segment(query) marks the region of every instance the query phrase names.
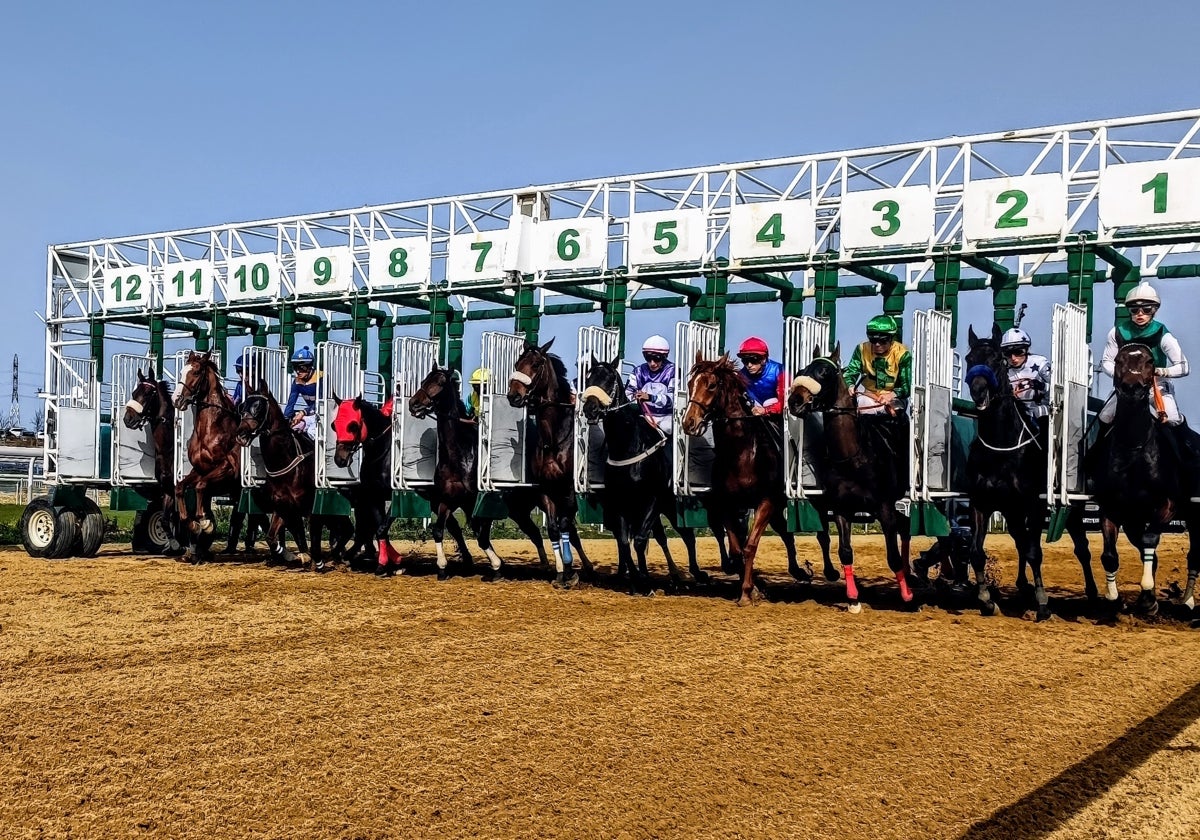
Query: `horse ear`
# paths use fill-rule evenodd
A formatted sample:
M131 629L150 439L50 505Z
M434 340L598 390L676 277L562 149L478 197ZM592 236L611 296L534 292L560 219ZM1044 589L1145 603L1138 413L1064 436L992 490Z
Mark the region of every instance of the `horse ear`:
M620 359L620 355L614 357L608 364L615 370L619 371Z
M699 363L704 361L703 353L701 350L697 349L695 356L695 363Z
M599 366L600 362L597 358L594 352L589 353L590 358L590 362L589 367L594 367Z
M999 325L993 322L992 334L992 338L998 346L1002 338L1002 332Z
M256 387L256 393L266 396L269 393L269 389L265 379L259 377Z
M144 377L143 373L141 368L139 367L137 371L137 375L139 384L147 381L146 377Z
M335 391L331 391L331 396L334 401L336 406L340 406L343 401L338 397Z
M551 338L546 344L542 345L539 349L543 354L547 353L554 342L556 338Z
M973 348L978 342L978 338L974 332L973 325L969 325L968 336L969 347Z
M201 362L209 362L211 359L211 351L205 351L202 357Z
M840 365L840 341L835 344L835 347L830 355L830 359L836 364Z

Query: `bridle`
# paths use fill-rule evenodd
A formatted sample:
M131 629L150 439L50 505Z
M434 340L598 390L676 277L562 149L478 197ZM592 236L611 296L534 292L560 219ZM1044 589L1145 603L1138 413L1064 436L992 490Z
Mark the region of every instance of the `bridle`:
M999 452L1017 452L1032 443L1039 449L1044 448L1037 440L1037 431L1029 426L1026 414L1013 390L1006 371L997 374L993 366L984 361L970 366L962 379L969 385L972 379L983 378L989 387L988 406L980 411L985 411L996 405L1010 401L1017 404L1017 415L1021 422L1021 429L1014 444L1009 446L998 446L988 442L978 429L976 437L980 444L990 451ZM1002 381L1008 384L1008 389L1001 386Z
M535 399L534 395L541 391L548 392L549 388L543 381L548 368L553 377L553 370L549 358L539 348L533 348L521 356L533 355L536 359L536 368L531 362L532 376L519 369L514 369L510 375L510 382L517 382L525 386L526 391L522 398L521 406L529 408L536 412L551 406L570 407L571 402L554 401L540 396Z

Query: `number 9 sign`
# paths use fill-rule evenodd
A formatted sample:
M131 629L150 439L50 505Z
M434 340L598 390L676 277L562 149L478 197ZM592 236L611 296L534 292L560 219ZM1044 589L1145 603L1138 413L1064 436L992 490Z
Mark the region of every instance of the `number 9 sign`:
M295 291L297 295L332 294L342 293L350 290L352 286L354 262L352 250L347 246L321 249L301 250L296 252Z

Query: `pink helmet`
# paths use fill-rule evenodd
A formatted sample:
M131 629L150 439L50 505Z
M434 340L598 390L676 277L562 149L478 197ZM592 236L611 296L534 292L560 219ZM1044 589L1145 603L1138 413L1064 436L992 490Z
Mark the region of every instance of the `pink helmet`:
M767 343L757 336L752 336L743 341L738 351L738 356L749 354L767 356L769 355L769 349Z

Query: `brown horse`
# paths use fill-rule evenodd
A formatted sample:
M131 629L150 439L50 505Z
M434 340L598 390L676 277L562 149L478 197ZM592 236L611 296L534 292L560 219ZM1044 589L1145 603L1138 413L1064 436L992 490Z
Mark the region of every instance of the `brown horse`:
M889 566L896 576L902 600L909 603L913 596L907 579L910 536L908 517L896 511L896 502L908 493L907 443L895 452L895 436L879 424L897 424L892 418L864 418L858 414L856 398L845 383L840 366L840 348L836 348L829 357L818 357L801 371L792 384L787 409L798 418L817 411L825 415L819 472L824 491L817 509L824 529L816 534L823 553L826 580L835 581L839 578L830 558L829 516L832 511L839 538L838 554L845 573L846 591L850 612L861 611L853 565L853 551L850 541L850 517L859 511L868 511L879 521L884 534Z
M570 545L576 545L585 574L592 574L592 567L581 546L572 539L577 505L574 487L574 453L575 403L564 364L559 357L548 352L553 343L553 339L544 345L527 344L511 371L507 399L513 408L526 408L536 421L535 444L530 466L538 505L546 514L546 522L556 560L557 572L555 586L569 590L580 579L571 562Z
M174 541L177 536L175 532L178 522L175 506L174 450L175 446L175 410L166 382L156 379L152 370L145 376L139 368L137 373L138 383L125 406L123 422L127 429L136 430L149 425L154 448L155 466L155 477L161 496L161 504L164 517L172 532L172 549L178 551Z
M196 560L204 560L213 537L211 498L215 495L237 496L240 492L240 448L236 436L239 419L238 411L223 386L219 372L209 353L189 353L183 374L178 382L174 405L177 411L193 406L195 419L194 432L188 444L188 457L193 469L175 485L175 500L181 527L187 527L191 514L187 507L184 492L190 488L194 490L196 503L195 520L190 527L197 537Z
M781 519L786 507L783 476L783 453L768 424L779 420L753 415L745 386L728 354L717 361L705 360L699 352L688 379L689 400L682 422L682 431L691 436L700 436L711 423L714 435L713 489L706 501L710 522L724 528L729 544L732 564L739 555L743 562L739 606L752 604L757 595L753 574L758 544L768 524L774 519L781 533L787 532ZM751 508L755 511L743 544L740 513Z

